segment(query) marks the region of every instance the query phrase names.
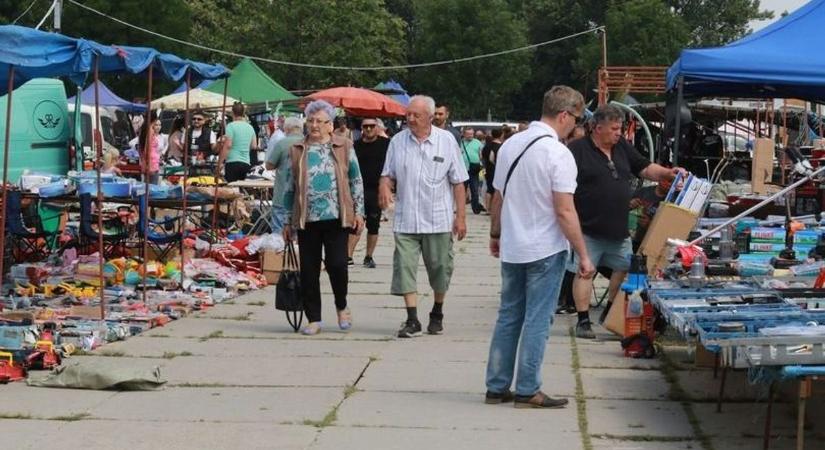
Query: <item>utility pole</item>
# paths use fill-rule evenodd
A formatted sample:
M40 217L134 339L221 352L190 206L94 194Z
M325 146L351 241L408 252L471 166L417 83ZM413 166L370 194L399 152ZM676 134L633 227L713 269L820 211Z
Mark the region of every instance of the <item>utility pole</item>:
M53 27L55 32L60 33L61 31L61 24L63 4L63 0L54 0L54 4Z

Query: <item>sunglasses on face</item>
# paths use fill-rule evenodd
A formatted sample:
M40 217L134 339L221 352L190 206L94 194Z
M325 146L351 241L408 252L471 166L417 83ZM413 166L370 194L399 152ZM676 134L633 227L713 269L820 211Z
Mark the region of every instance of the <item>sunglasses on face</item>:
M371 129L375 128L376 125L374 124L362 124L362 128L365 129Z
M192 121L201 121L205 120L203 118L196 117L192 119L194 120Z
M611 173L611 175L615 180L619 180L619 175L616 167L613 161L611 160L612 161L608 161L607 166Z

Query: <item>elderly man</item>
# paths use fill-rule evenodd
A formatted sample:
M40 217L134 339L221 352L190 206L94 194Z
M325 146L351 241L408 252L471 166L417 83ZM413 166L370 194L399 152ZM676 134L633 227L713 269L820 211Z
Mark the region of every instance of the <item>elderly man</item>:
M462 138L459 144L464 162L465 167L468 171L469 177L468 185L470 193L470 200L472 208L474 214L478 214L486 209L480 204L478 191L479 183L479 177L481 169L481 164L480 155L483 145L479 140L474 137L474 130L470 127L465 127L462 132Z
M376 264L373 258L378 239L382 211L378 204L378 188L382 171L386 160L386 156L389 144L389 139L379 136L381 120L373 118L367 118L362 120L361 129L361 138L354 143L355 152L358 160L364 187L365 214L367 233L367 243L366 254L363 261L363 266L367 268L375 268ZM359 241L361 233L350 235L349 244L348 264L353 265L353 256L355 248Z
M379 188L379 206L384 210L392 202L392 186L396 187L397 196L394 221L395 245L391 294L404 297L408 317L397 334L401 339L422 335L422 327L417 315L417 286L416 277L419 258L422 254L431 287L434 293L434 302L427 329L430 334L440 334L443 330L443 304L453 270L453 235L460 240L466 235L464 183L468 178L456 141L450 133L432 125L435 108L434 100L426 96L413 96L406 111L408 128L395 135L390 142Z
M593 126L591 135L572 142L568 145L575 159L578 172L575 202L590 259L598 267L607 267L613 270L608 289L608 299L613 300L629 267L629 256L632 252L628 226L629 207L632 194L630 183L633 176L654 181L671 180L683 169L665 167L648 161L622 137L624 113L615 106L605 105L595 111L591 120ZM592 278L576 276L573 283L573 294L578 315L576 337L590 339L595 338L589 317L589 311L593 282ZM568 270L575 273L576 261L582 254L577 251Z
M554 86L544 95L541 120L532 123L526 130L515 135L501 146L498 155L491 214L490 249L493 256L501 258L501 303L488 358L486 404L496 404L515 400L516 408L559 408L568 403L567 399L554 399L541 392L541 369L550 327L562 280L569 242L577 253L584 255L580 260L577 272L583 278L591 278L595 270L588 258L574 205L573 195L576 189L576 165L570 153L561 140L571 134L578 118L583 116L584 100L580 93L566 86ZM517 360L518 366L514 397L510 390Z
M293 145L302 141L304 137L303 132L304 123L302 119L298 117L290 117L284 120L283 128L286 133L284 137L277 142L267 154L265 166L267 170L276 170L276 174L272 199L272 233L279 233L283 230L285 218L288 212L283 207L284 195L290 182L288 168L290 167L289 150Z

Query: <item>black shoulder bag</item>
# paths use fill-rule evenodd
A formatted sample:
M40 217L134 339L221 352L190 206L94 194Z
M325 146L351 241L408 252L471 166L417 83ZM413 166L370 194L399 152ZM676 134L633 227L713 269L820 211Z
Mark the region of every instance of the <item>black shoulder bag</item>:
M552 138L552 135L546 134L537 137L530 142L521 152L513 162L509 169L505 180L505 184L501 194L503 198L506 194L507 186L509 182L514 170L522 157L529 148L539 140L546 137Z
M295 251L293 242L291 240L286 243L286 247L284 252L282 272L276 287L276 296L275 305L277 310L285 311L288 322L295 332L299 330L303 320L304 310L304 302L301 288L300 273L297 257Z

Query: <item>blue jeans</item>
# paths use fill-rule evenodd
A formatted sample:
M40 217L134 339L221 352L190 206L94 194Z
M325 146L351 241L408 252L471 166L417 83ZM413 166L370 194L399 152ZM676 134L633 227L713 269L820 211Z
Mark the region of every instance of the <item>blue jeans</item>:
M501 272L502 276L501 301L498 317L490 347L486 376L487 391L498 393L502 393L511 388L517 356L518 366L515 394L521 396L532 396L541 389L541 369L550 327L557 304L564 271L567 252L563 251L538 261L522 264L502 263Z
M272 213L270 222L272 233L280 233L283 231L286 214L286 209L279 205L272 205Z

